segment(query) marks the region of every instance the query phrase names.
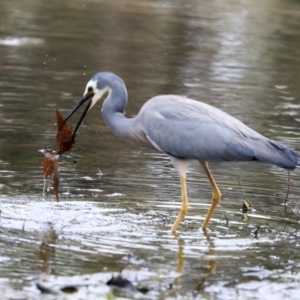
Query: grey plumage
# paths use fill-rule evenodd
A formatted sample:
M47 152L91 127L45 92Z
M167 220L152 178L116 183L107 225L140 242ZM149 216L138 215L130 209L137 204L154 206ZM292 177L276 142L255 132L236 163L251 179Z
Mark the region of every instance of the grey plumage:
M180 173L181 179L185 181L185 161L190 159L197 160L201 162L210 180L213 190L213 202L210 212L205 221L207 225L216 205L219 201L221 195L210 173L206 162L241 161L248 161L255 160L275 165L292 171L300 163L298 155L294 150L275 141L270 140L250 128L232 116L216 108L202 102L175 95L167 95L157 96L147 101L142 107L138 115L132 118L126 118L124 112L127 102L127 92L126 87L122 79L112 73L105 72L95 74L88 83L82 101L68 114L66 121L85 101L90 100L88 105L89 109L107 92L107 96L102 106L102 113L105 121L111 130L120 138L130 143L159 150L170 156L174 165ZM183 206L187 206L187 199L182 180L182 196ZM171 231L177 230L179 215Z
M137 117L137 122L142 127L144 132L158 147L162 151L172 156L183 159L188 158L211 162L234 161L244 161L257 160L279 166L288 169L294 169L299 162L297 153L291 149L277 142L268 139L248 127L240 121L220 110L204 103L173 95L154 97L145 103Z

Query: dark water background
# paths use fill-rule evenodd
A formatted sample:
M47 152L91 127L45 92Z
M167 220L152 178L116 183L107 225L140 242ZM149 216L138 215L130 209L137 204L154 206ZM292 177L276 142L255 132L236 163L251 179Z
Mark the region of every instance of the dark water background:
M149 1L31 1L1 1L0 6L0 221L0 288L23 290L34 296L39 294L34 284L36 276L43 272L60 276L116 272L121 268L142 272L150 271L155 273L146 284L155 283L147 299L296 299L300 292L299 215L298 211L300 190L298 169L290 175L289 207L282 205L286 197L288 173L277 167L253 163L230 163L210 166L224 197L212 220L207 236L199 229L210 204L211 190L199 165L192 166L188 173L188 187L190 210L176 237L169 232L180 205L180 188L178 175L164 155L144 149L136 149L118 140L105 125L99 109L92 109L77 136L77 150L70 156L78 161L76 169L70 159L61 160L61 203L52 202L52 190L42 197L43 179L41 164L43 157L37 150L56 143L55 107L65 115L80 98L87 82L95 72L111 71L122 77L126 83L129 95L127 115L135 115L146 100L158 94L181 94L211 104L235 116L254 129L299 151L300 95L300 2L295 0L235 1ZM244 221L241 210L244 199L238 183L238 178L254 209ZM129 299L142 297L138 294L122 296ZM98 292L105 298L107 292L104 288ZM174 289L168 289L170 283L174 283ZM76 118L69 123L75 124Z

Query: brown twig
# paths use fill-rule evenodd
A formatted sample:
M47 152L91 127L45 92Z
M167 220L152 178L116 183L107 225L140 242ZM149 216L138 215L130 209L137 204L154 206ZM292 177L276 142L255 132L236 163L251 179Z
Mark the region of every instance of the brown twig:
M238 180L239 186L245 200L250 204L250 203L247 198L245 194L243 189L242 188L239 178L238 176Z
M288 171L288 175L287 188L286 196L284 204L285 206L286 204L287 203L290 189L290 171Z
M224 216L226 221L226 226L230 225L229 224L229 220L225 213L224 212Z

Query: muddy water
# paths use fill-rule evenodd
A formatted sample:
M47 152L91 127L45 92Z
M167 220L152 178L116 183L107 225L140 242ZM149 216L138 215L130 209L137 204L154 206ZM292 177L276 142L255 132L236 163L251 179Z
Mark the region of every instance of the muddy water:
M224 198L214 216L206 236L199 229L210 204L211 191L200 167L194 164L188 171L188 189L190 200L190 212L174 237L169 232L180 205L180 191L178 174L164 155L147 150L133 148L115 138L104 123L98 108L90 112L77 136L77 149L69 158L61 159L61 203L53 202L52 190L42 197L43 179L41 167L42 156L37 150L55 143L55 107L66 114L79 99L90 76L99 71L107 70L117 73L126 81L129 94L128 115L135 115L146 100L154 95L170 93L186 95L223 109L270 138L284 142L299 151L299 126L300 4L296 1L233 1L226 3L217 0L209 1L33 1L28 2L12 0L0 2L0 75L0 192L0 289L26 291L27 297L38 297L35 281L39 273L48 273L54 281L67 276L90 274L108 275L122 268L145 280L143 284L150 288L148 295L124 293L123 298L173 299L188 298L211 299L296 299L300 292L299 283L300 258L299 251L299 170L291 173L288 208L283 205L287 191L288 173L276 167L252 163L230 163L210 166ZM247 218L243 218L241 210L244 199L238 181L253 207ZM106 297L109 292L104 284L95 294ZM74 169L73 158L78 162ZM76 124L76 116L70 122Z

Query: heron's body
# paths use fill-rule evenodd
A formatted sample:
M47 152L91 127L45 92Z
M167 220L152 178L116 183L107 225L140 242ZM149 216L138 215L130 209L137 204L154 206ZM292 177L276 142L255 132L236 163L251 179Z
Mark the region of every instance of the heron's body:
M274 164L287 169L294 169L298 158L293 151L277 142L268 139L248 127L237 119L218 109L202 102L179 96L173 95L163 95L152 98L145 103L136 117L128 119L122 113L116 121L114 118L107 118L105 106L103 106L102 113L107 124L116 135L130 143L155 149L163 152L173 157L181 159L193 159L201 161L213 162L234 161L243 161L258 160L269 163ZM119 119L123 119L123 126L118 127Z
M132 118L126 118L124 110L127 103L127 92L124 82L117 76L107 71L94 75L87 85L85 95L92 95L89 97L85 96L84 101L91 99L90 106L94 105L107 91L108 95L102 106L102 113L105 121L114 134L129 143L158 150L170 156L171 160L181 176L182 196L182 208L171 230L175 232L178 226L187 213L188 207L185 178L187 160L198 160L204 168L213 189L213 200L211 208L202 227L206 228L216 206L220 200L221 194L208 168L207 162L240 161L249 161L254 160L273 164L286 169L293 170L299 163L298 155L294 150L279 143L268 139L250 128L235 118L216 108L201 102L180 96L172 95L157 96L147 101L142 107L138 115ZM72 110L67 119L77 110L81 103Z

